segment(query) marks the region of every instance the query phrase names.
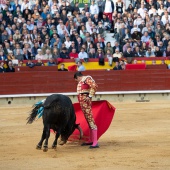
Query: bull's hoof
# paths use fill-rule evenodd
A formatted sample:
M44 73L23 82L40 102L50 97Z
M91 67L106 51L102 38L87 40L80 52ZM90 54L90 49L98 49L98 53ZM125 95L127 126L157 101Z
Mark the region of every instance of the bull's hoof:
M52 145L52 149L56 149L58 147L56 145Z
M36 148L37 150L41 150L41 146L39 145L37 145Z
M46 145L43 149L43 152L47 152L48 151L48 147Z
M61 140L59 143L59 145L63 145L68 141L64 140Z

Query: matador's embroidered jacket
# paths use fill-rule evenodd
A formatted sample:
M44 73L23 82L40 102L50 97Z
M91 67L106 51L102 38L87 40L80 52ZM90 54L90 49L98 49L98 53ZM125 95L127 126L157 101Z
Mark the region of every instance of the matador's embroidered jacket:
M78 83L77 88L77 93L80 94L85 93L89 93L89 96L93 97L95 94L98 87L98 86L95 82L93 78L90 76L83 76L82 80Z

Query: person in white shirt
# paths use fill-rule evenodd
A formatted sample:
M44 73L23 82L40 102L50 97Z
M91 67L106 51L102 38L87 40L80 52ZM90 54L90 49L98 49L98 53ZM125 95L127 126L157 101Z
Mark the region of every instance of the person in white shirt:
M70 37L68 36L66 36L66 41L64 43L66 48L69 49L69 47L70 47L72 42L70 41Z
M86 61L88 60L88 54L86 53L84 48L81 48L81 52L79 52L78 57L80 59L82 59Z
M95 5L95 0L92 0L91 3L89 11L91 15L99 14L99 7L98 7L96 3Z
M88 31L91 35L93 33L93 29L92 31L93 27L93 23L90 17L86 23L86 27L87 33Z
M50 50L48 49L47 48L45 55L44 56L44 60L48 60L53 57L52 56L52 55Z
M42 50L40 49L38 49L38 53L35 57L35 60L41 59L42 61L44 59L44 55L42 54Z
M105 0L103 7L103 12L104 10L103 14L104 14L108 17L111 22L112 22L112 15L114 11L114 4L112 0Z
M151 7L151 8L148 13L149 13L150 18L151 16L152 15L156 15L158 13L153 4Z
M169 22L170 22L170 14L169 16L167 9L165 12L164 10L164 15L162 17L161 21L162 21L164 25Z
M144 6L144 4L141 4L141 8L138 9L137 13L140 14L140 15L144 20L145 16L145 11L147 11L147 10Z
M138 15L137 19L134 20L134 25L135 25L139 26L142 22L143 21L140 15Z

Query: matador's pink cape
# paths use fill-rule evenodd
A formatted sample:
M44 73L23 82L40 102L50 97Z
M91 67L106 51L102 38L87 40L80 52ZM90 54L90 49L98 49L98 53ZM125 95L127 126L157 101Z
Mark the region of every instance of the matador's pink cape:
M98 129L98 139L104 134L109 127L112 121L116 108L109 103L108 101L104 100L102 101L93 101L92 104L92 110L95 122L96 122ZM89 128L84 116L83 112L81 111L80 104L78 103L73 103L76 114L76 123L79 124L83 131L83 140L86 141L88 140L89 132ZM79 139L80 134L78 130L75 130L73 134L70 136L69 140L74 140Z

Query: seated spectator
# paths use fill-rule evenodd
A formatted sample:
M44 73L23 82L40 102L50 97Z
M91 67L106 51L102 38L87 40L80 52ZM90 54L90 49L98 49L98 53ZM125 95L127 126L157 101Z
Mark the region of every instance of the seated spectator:
M19 66L24 66L23 60L19 60L18 65Z
M59 58L60 58L60 54L58 49L57 48L53 48L52 53L52 58L56 59Z
M26 64L26 66L27 66L31 68L32 68L36 65L32 62L33 61L29 59Z
M15 58L18 60L24 60L23 53L22 55L20 49L17 49L16 52Z
M46 50L44 57L44 60L50 60L48 59L52 58L51 50L47 49Z
M23 54L24 60L32 59L31 54L28 50L24 49L23 50Z
M71 45L72 41L71 43L70 38L69 36L66 36L66 39L64 43L65 44L67 49L69 49Z
M9 51L8 54L7 58L9 59L7 60L14 60L15 58L15 56L14 56L12 51Z
M112 69L115 70L122 70L122 68L119 62L117 61L115 64L114 68Z
M134 52L134 57L144 57L142 52L141 52L139 47L137 46L136 45Z
M155 57L163 57L163 54L161 50L160 52L160 49L157 45L155 53Z
M170 46L168 46L165 53L166 53L166 57L170 57Z
M7 61L7 59L6 54L5 56L3 51L0 51L0 61Z
M96 54L96 58L105 58L104 53L102 49L98 49Z
M44 66L44 64L40 58L38 58L37 63L36 61L35 66Z
M98 25L96 32L102 36L100 37L105 37L106 32L105 29L105 28L102 22L100 21L99 20Z
M39 47L38 42L34 41L34 45L31 50L33 58L35 58L35 57L38 53L38 51Z
M50 50L51 53L51 50L50 45L49 47L45 41L43 44L42 50L42 54L45 55L47 49Z
M86 53L84 48L81 48L81 50L78 55L78 58L84 60L84 61L88 61L88 54Z
M8 61L7 65L6 72L15 72L15 69L13 65L12 61Z
M59 71L67 71L69 70L65 68L65 64L61 64L60 67L61 68L57 70Z
M146 52L148 48L146 42L143 42L141 48L140 49L143 56L147 55L146 54Z
M53 58L50 58L48 62L47 61L47 66L56 66L56 63Z
M70 59L74 59L78 58L78 53L77 53L75 48L72 48L72 52L69 53L69 55Z
M137 27L134 27L131 31L131 37L135 42L137 39L141 39L142 34L141 33Z
M104 52L107 53L105 52L109 49L112 55L113 53L113 47L111 46L111 42L107 42L105 47Z
M78 71L85 71L85 67L83 65L81 61L78 61L77 63Z
M127 59L128 64L131 64L134 56L133 52L131 51L131 47L129 47L131 46L127 47L127 49L123 54L124 58L128 58Z
M155 57L155 54L152 50L151 52L151 48L148 48L147 52L146 50L146 57Z
M42 61L44 59L44 55L42 54L42 50L40 49L38 49L38 53L35 57L35 60L41 59Z
M116 47L115 52L113 55L113 62L119 61L122 57L122 53L120 52L118 48L117 49Z
M4 62L0 62L0 73L2 73L6 72L6 68L4 66Z
M96 58L96 56L95 49L90 49L88 53L89 58Z
M60 52L60 58L65 59L70 59L69 55L67 51L67 48L65 47L61 49L63 50Z
M145 31L143 36L141 37L141 41L146 43L149 42L150 36L149 36L147 31Z

